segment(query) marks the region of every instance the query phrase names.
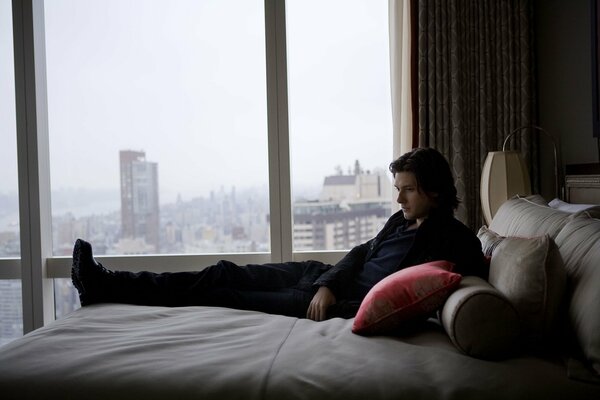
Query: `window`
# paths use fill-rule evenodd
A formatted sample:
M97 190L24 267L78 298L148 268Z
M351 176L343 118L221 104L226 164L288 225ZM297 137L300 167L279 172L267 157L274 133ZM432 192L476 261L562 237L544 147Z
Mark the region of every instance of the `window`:
M371 238L390 213L391 181L387 168L392 154L386 1L222 0L54 0L43 2L32 1L33 16L26 7L15 9L17 39L23 38L23 59L17 58L17 88L45 65L46 79L36 75L37 96L47 91L47 104L27 90L18 90L16 116L41 119L36 135L43 142L48 139L49 149L18 148L19 156L31 157L42 167L32 172L51 171L29 181L29 192L39 193L40 210L32 210L32 235L41 236L42 245L33 249L23 293L43 290L25 297L25 330L35 329L52 318L46 305L53 301L58 318L78 307L77 296L70 283L71 250L78 236L93 242L96 255L111 268L155 271L197 269L225 258L241 264L311 258L332 262L341 252L308 254L302 250L345 249ZM32 21L34 44L28 41ZM44 30L37 23L44 14Z
M294 250L331 250L348 249L373 237L383 225L391 213L391 192L392 184L387 167L392 160L392 136L388 44L388 2L363 0L287 0L286 5L290 138L294 226Z
M7 0L0 0L0 122L0 144L0 209L0 273L0 345L21 336L23 331L21 283L20 279L3 279L4 269L9 269L12 261L20 256L19 221L19 212L17 170L15 99L12 22L11 2Z
M54 0L45 2L46 51L54 255L69 255L76 238L81 237L94 242L96 254L141 254L266 252L270 250L268 218L269 210L267 136L264 5L262 1L234 0L225 3L219 0L133 1L111 0Z

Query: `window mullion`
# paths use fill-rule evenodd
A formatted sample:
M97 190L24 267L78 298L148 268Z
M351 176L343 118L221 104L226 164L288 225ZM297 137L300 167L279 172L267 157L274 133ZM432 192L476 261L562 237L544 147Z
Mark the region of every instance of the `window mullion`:
M13 12L16 114L17 120L17 143L19 187L20 231L21 251L21 272L23 296L23 324L25 333L40 327L54 319L54 302L53 283L51 279L46 278L46 259L52 255L52 242L50 196L49 152L46 91L45 54L43 1L33 0L22 1L12 0Z
M269 172L270 202L271 246L272 260L276 262L292 259L292 221L290 171L287 83L285 8L285 2L280 0L265 0L265 17L267 81L268 131L269 155Z

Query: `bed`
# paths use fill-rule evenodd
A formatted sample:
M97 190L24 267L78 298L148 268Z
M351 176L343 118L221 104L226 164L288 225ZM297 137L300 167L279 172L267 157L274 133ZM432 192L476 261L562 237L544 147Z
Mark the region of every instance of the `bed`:
M210 307L171 308L105 304L82 308L4 347L0 356L0 392L3 399L236 399L517 399L599 399L600 388L568 379L561 360L524 356L500 362L484 361L461 354L450 341L440 325L433 319L396 336L362 337L351 332L352 320L334 319L318 323L313 321L253 312Z

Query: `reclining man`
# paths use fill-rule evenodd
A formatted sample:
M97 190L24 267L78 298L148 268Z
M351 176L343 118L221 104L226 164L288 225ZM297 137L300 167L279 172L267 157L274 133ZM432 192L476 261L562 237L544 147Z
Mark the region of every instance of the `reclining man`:
M91 245L80 239L76 241L73 254L72 280L79 293L82 306L105 302L163 306L189 306L193 305L216 306L259 311L311 319L317 321L333 317L351 318L355 316L362 300L370 289L383 278L403 268L435 260L447 260L455 263L454 272L485 277L486 271L480 242L474 233L454 217L454 211L459 203L453 177L447 161L438 151L430 148L417 148L405 154L390 164L401 210L393 214L376 237L355 247L334 266L314 261L239 266L225 260L198 272L168 272L164 273L113 271L106 269L94 259Z

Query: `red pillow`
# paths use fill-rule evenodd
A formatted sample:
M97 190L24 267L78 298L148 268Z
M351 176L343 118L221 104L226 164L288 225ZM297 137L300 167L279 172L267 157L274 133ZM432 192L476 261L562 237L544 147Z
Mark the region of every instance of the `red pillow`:
M406 268L388 276L375 285L367 294L361 304L353 323L352 332L359 334L386 334L406 321L419 316L424 316L442 306L447 298L460 283L461 275L450 271L455 267L453 263L446 261L435 261Z

